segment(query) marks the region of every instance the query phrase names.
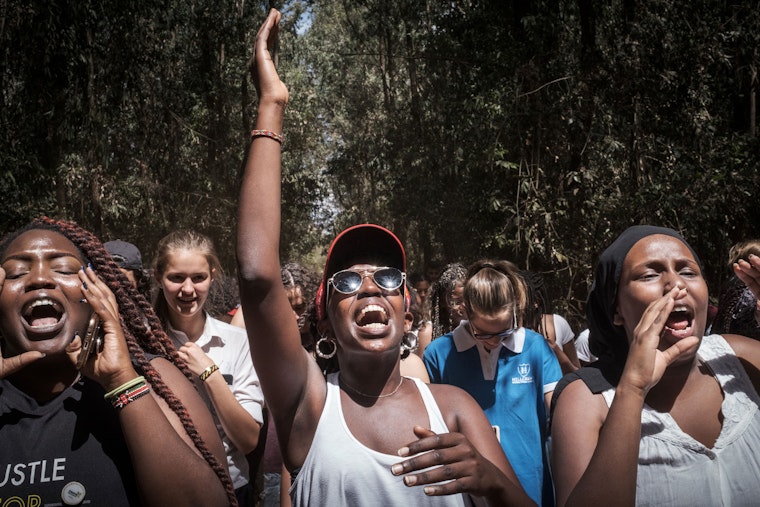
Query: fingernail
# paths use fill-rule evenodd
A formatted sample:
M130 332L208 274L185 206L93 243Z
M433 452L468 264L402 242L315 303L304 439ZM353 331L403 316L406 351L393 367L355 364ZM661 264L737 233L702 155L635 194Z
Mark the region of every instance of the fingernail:
M424 488L424 492L426 495L430 495L434 494L435 490L433 487L428 486Z
M403 478L404 483L408 486L412 486L417 483L417 477L414 475L408 475Z
M84 290L88 290L88 287L86 282L84 280L82 283Z
M73 342L78 336L79 338L79 334L77 330L74 335L71 341Z
M405 457L409 455L409 448L407 447L403 447L397 451L398 455L402 457Z
M81 298L83 299L80 299L79 303L85 303L87 302L86 298Z
M89 262L88 261L87 266L88 268L92 270L94 269L92 264Z
M402 473L403 471L403 466L400 464L396 464L391 467L392 472L394 475L398 475Z

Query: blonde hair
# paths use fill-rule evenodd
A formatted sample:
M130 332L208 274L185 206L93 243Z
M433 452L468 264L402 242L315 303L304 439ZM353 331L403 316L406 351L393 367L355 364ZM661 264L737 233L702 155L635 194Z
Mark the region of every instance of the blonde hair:
M159 241L156 254L152 264L155 279L160 279L165 272L171 256L175 252L184 250L194 252L204 256L209 266L209 270L216 278L223 275L221 264L212 241L209 237L192 230L180 230L172 232L165 236ZM168 308L163 291L160 286L154 300L154 308L162 323L166 326L168 317Z
M523 325L524 317L528 301L527 288L516 266L508 261L480 260L470 266L468 270L468 276L464 286L464 304L468 315L476 314L486 316L494 316L508 310L513 311L519 326Z

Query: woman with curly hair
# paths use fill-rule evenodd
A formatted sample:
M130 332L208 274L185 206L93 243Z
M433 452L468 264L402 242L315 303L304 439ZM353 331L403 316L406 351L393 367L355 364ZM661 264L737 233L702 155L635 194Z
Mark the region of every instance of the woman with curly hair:
M0 367L0 483L4 498L16 497L43 504L51 503L105 505L224 505L236 502L224 461L224 452L209 412L188 379L190 375L161 326L150 304L127 279L95 236L73 223L41 218L4 238L0 245L0 332L3 340Z

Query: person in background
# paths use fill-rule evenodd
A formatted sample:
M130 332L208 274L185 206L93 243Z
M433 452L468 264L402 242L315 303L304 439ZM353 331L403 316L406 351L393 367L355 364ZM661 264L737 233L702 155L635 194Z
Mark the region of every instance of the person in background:
M578 359L581 366L586 366L598 360L598 358L590 352L588 340L589 336L589 329L587 328L579 333L575 341L575 346Z
M401 360L400 367L402 376L413 377L418 378L424 382L429 384L429 379L427 371L421 358L417 353L421 345L420 330L419 325L422 317L419 308L419 299L412 287L407 284L406 290L409 297L409 306L408 311L405 316L404 334L401 345ZM428 335L425 346L429 344L430 340Z
M426 304L428 300L431 285L430 281L425 278L421 273L415 273L409 276L409 282L417 293L419 297L422 308L426 308Z
M481 260L470 266L463 290L465 318L454 331L435 340L426 348L423 358L432 383L453 385L462 388L473 396L488 418L525 491L538 505L553 506L554 500L547 456L545 451L548 409L554 387L562 375L557 359L544 338L523 326L524 315L529 304L527 287L517 268L508 261Z
M151 284L149 275L144 271L141 253L137 247L133 244L122 240L113 240L105 243L104 246L111 256L114 261L127 278L138 290L145 297L150 299Z
M463 288L467 273L466 267L458 262L447 265L443 270L439 279L432 285L430 300L431 305L432 335L433 340L440 336L449 333L456 328L464 317L464 311Z
M705 335L708 301L708 290L697 254L675 230L641 224L627 229L601 254L586 305L592 352L601 358L591 367L582 368L564 378L554 393L552 420L552 465L558 506L619 505L657 506L666 505L755 505L760 494L760 456L757 451L760 439L760 342L738 335ZM760 257L737 262L737 274L756 296L760 293Z
M735 272L720 296L716 313L712 322L711 332L719 334L727 333L744 335L760 341L760 302L750 289ZM741 260L748 261L751 255L760 257L760 240L754 239L735 244L729 251L729 268L733 270L735 265Z
M529 302L526 314L526 326L542 335L556 355L564 374L574 371L580 367L575 346L575 336L570 325L565 318L552 312L543 278L537 273L521 270L521 274L527 285Z
M433 258L426 264L424 274L424 278L431 284L437 282L441 275L444 263L441 259L437 258Z
M279 260L281 216L281 148L284 111L290 94L278 76L269 49L274 47L281 13L272 10L257 34L251 70L259 101L257 118L246 160L239 205L237 247L241 301L254 360L277 431L283 459L293 476L291 495L294 506L319 505L467 505L470 494L486 498L495 505L532 505L520 486L483 413L466 393L450 386L430 386L400 374L400 350L406 316L405 277L406 259L402 244L392 232L374 224L361 224L342 231L330 246L316 302L318 332L317 353L339 357L340 370L326 377L302 344L300 332L282 280Z
M0 367L0 494L4 505L178 505L230 505L237 501L224 462L223 448L207 408L186 376L191 375L163 330L151 306L120 271L97 237L75 224L42 217L0 241L0 331L2 350ZM84 337L91 336L90 355L83 354Z
M160 240L154 259L154 275L159 287L155 302L156 312L178 350L178 354L194 375L196 384L213 414L227 454L227 460L239 505L250 506L255 505L254 488L250 480L248 462L245 456L255 449L263 419L263 395L253 365L245 331L213 318L204 310L211 284L222 270L212 242L208 237L193 231L174 231Z

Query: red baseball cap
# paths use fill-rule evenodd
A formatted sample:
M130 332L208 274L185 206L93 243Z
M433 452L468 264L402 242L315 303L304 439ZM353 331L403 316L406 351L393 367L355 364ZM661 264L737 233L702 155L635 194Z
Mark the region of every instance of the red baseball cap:
M406 255L402 244L398 237L389 230L381 226L373 224L360 224L348 228L341 232L332 242L328 251L323 277L316 295L316 308L318 321L326 317L326 302L327 280L335 273L356 264L364 262L381 266L394 267L404 272L406 271Z

